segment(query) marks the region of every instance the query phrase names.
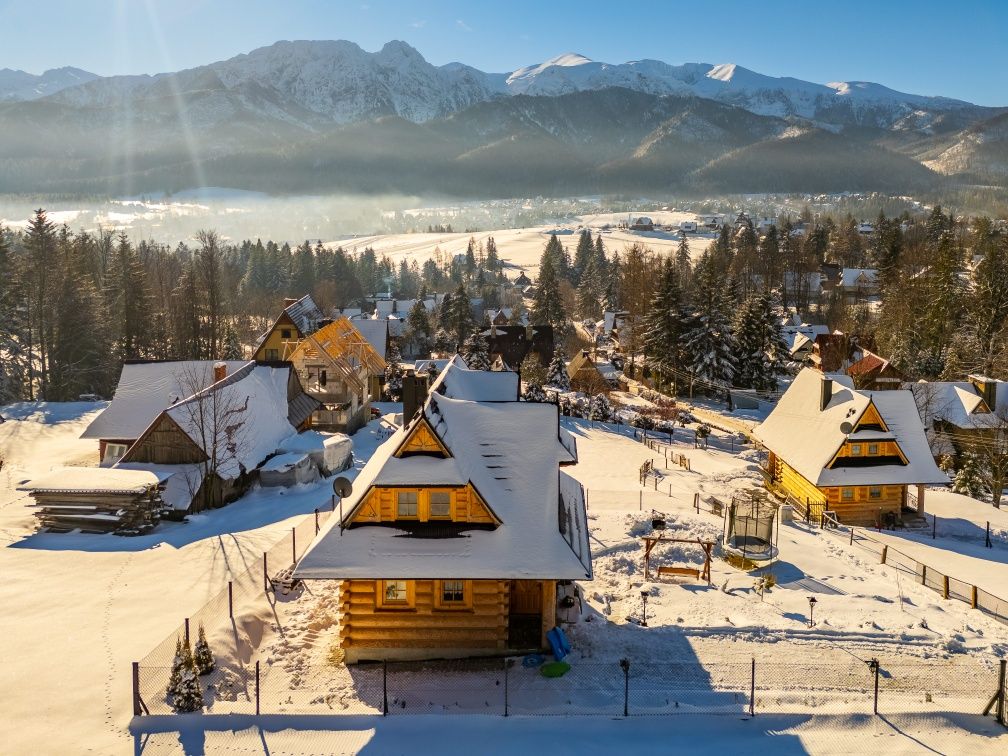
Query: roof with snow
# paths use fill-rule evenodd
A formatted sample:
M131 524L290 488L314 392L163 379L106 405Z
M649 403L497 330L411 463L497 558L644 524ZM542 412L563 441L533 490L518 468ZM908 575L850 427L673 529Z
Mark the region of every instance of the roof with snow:
M519 397L519 377L517 373L509 371L486 371L469 369L463 357L457 353L451 358L431 385L429 391L453 398L484 402L516 402Z
M592 576L584 493L577 481L559 470L563 448L557 441L558 409L552 404L511 401L469 401L431 393L419 415L380 446L354 482L354 494L344 502L344 522L349 525L342 533L335 517L297 565L294 575L301 578L363 579L418 578L515 579L584 579ZM466 529L457 537L417 538L391 524L350 524L354 514L373 486L463 485L471 483L497 521L493 529ZM451 456L393 456L420 422L426 422Z
M841 275L841 285L850 288L855 288L861 286L874 286L877 282L878 271L875 269L851 268L843 268Z
M389 330L389 320L384 319L353 319L353 325L357 330L371 345L375 351L384 358L387 352Z
M131 494L140 495L159 485L162 480L152 471L93 467L67 467L46 474L21 485L17 489L37 493L76 493Z
M892 484L948 484L948 477L936 467L911 392L899 390L877 391L860 391L853 388L849 376L826 375L807 367L799 373L766 420L754 429L755 438L810 482L820 487ZM908 464L897 463L854 467L829 467L848 437L841 430L841 423L850 422L855 428L870 405L875 407L906 459ZM821 409L825 381L830 381L827 405Z
M922 420L929 429L937 419L964 430L980 430L1001 425L1008 410L1008 381L994 381L994 411L989 407L975 384L969 381L941 381L929 382L922 381L908 385L913 394ZM973 377L977 380L982 377Z
M124 363L112 402L90 423L80 438L123 440L136 439L164 409L214 382L214 365L221 361L161 361L149 362ZM245 366L246 361L223 361L228 373L231 374Z
M302 335L311 333L318 327L318 323L324 319L323 314L310 295L306 295L301 298L287 305L283 312L291 319Z

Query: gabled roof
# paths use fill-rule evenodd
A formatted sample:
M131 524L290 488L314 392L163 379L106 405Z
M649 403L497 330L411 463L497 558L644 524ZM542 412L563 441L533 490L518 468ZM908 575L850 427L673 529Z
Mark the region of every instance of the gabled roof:
M922 420L928 427L932 427L934 420L940 420L963 430L981 430L999 425L1004 422L1000 416L1000 408L1008 406L1008 382L997 382L995 405L999 410L998 415L992 413L974 384L968 381L940 381L928 382L923 380L909 385L909 389L913 394Z
M897 372L889 360L883 358L868 350L863 350L864 357L850 365L847 369L847 374L853 376L862 376L874 373L881 373L889 368L893 372Z
M170 361L166 362L130 362L123 365L119 381L112 401L91 423L82 434L81 438L125 440L136 439L164 409L192 394L194 389L208 386L213 383L214 367L220 361ZM246 365L246 361L223 361L229 375Z
M357 372L363 368L370 375L381 374L385 369L385 358L377 352L356 326L362 322L353 323L347 318L342 316L336 320L304 338L291 356L292 361L302 356L324 359L352 382L358 382Z
M378 449L354 482L354 494L344 502L344 522L348 522L369 491L375 485L472 485L499 523L494 530L474 529L457 538L410 538L398 527L383 525L358 525L341 532L335 517L298 564L294 575L303 578L456 578L581 579L592 576L583 494L578 483L558 470L563 450L553 434L558 418L555 405L523 402L475 402L431 394L421 413L407 426L400 429ZM452 456L445 458L422 456L394 457L395 452L420 422L427 423Z
M878 270L874 269L855 268L842 268L841 279L841 286L852 288L862 285L873 285L877 283Z
M482 371L469 369L461 355L455 354L430 386L429 393L439 393L450 398L463 399L482 402L516 402L519 397L519 377L517 373L508 371Z
M68 467L50 472L19 486L18 490L40 493L90 493L128 495L141 495L159 486L160 477L150 471L109 468L81 467Z
M816 370L805 368L797 376L767 419L753 430L755 438L810 482L818 486L889 484L947 484L948 478L935 465L911 392L897 390L870 392L854 390L847 376L824 376ZM840 425L848 421L855 427L870 406L874 406L909 463L832 469L827 467L847 438ZM824 410L820 408L824 380L832 380L832 393Z
M306 335L316 330L319 324L325 317L310 295L306 295L284 308L284 313L291 319L302 335Z
M296 431L288 419L288 385L290 366L274 367L251 362L224 379L165 410L162 414L171 420L205 454L217 449L217 472L223 478L236 478L243 470L250 471L256 468ZM122 459L130 463L133 446Z
M389 330L389 321L383 318L381 319L353 319L353 325L358 331L371 345L375 352L383 357L387 353Z

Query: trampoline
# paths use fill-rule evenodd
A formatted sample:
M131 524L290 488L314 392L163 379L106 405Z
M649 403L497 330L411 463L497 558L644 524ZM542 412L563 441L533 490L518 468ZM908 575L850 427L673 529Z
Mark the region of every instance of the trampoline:
M763 492L759 490L735 495L727 509L725 520L723 546L725 550L753 561L763 561L775 558L776 550L774 543L774 522L777 516L778 504L767 500Z

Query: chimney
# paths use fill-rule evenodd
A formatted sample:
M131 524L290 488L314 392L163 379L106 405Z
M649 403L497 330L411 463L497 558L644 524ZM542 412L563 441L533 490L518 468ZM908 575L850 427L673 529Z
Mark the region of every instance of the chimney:
M216 362L213 367L213 382L216 383L227 377L227 364L224 362Z
M833 391L833 380L830 378L824 375L821 382L820 411L824 411L828 405L831 399Z

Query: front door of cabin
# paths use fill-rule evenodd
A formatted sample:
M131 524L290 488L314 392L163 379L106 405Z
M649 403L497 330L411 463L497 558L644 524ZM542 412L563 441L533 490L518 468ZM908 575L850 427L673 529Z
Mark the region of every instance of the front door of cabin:
M512 580L509 584L509 604L508 647L514 649L538 649L541 645L542 619L542 581L526 580Z

